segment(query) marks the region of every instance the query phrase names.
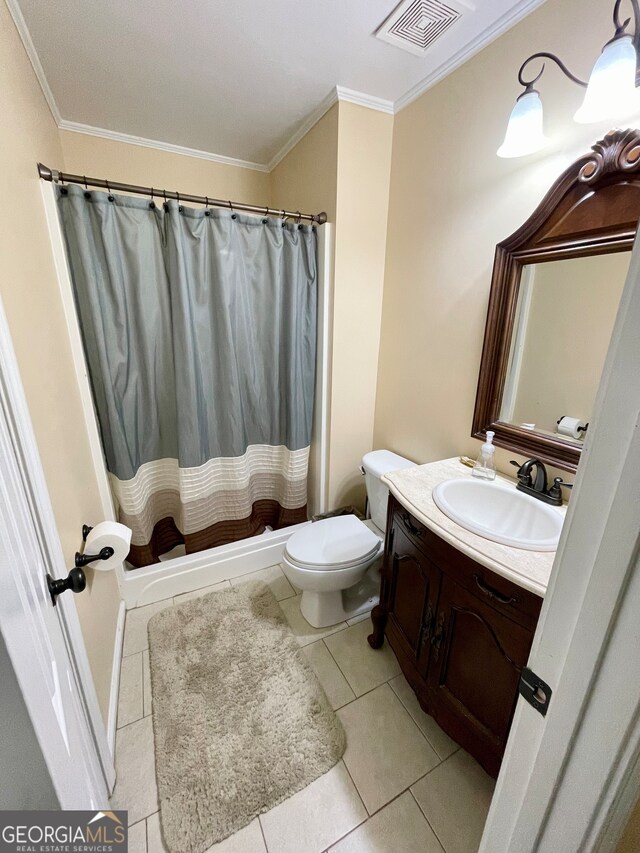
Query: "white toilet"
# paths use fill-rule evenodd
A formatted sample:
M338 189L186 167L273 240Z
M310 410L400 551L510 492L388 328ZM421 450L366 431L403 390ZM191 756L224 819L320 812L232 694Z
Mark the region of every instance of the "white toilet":
M366 454L362 461L371 518L363 522L353 515L337 516L312 523L290 537L285 548L282 566L284 573L292 584L302 590L301 612L309 624L317 628L333 625L371 610L378 602L388 494L388 489L381 481L382 475L402 468L413 467L415 463L387 450L378 450Z

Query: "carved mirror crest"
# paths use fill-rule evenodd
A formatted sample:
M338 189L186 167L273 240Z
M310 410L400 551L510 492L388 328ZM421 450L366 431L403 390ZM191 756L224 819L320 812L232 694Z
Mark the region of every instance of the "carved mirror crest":
M582 439L565 434L569 421L557 422L567 415L579 422L574 435L583 437L600 376L640 216L640 131L619 129L611 132L562 174L524 225L496 247L486 326L471 436L482 439L490 428L495 432L494 444L574 472L580 459Z

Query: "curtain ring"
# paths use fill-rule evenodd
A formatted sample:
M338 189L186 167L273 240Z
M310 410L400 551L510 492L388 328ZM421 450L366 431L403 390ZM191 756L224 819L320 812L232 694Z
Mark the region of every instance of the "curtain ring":
M83 176L84 182L85 191L84 192L84 197L89 200L91 199L91 194L88 189L87 181L86 176Z
M86 180L86 175L83 176L84 182L85 191L86 190L88 190L87 179Z
M266 217L262 219L262 224L267 224L268 222L268 218L270 210L271 209L267 206L266 205L264 217Z
M204 215L208 217L209 215L210 217L210 212L208 208L209 204L208 196L205 196L205 208Z
M237 219L237 215L235 214L233 206L231 201L229 200L228 202L231 213L232 213L231 217L234 221L235 220Z
M151 209L155 209L154 194L154 189L155 188L151 187L151 199L149 203L149 208Z
M178 209L181 214L183 211L183 206L181 205L179 192L177 191L176 190L176 194L178 205Z
M297 216L296 223L299 224L300 224L301 220L301 213L300 211L296 211Z
M163 195L164 199L163 208L167 213L169 211L169 207L167 199L166 190L167 189L163 189Z
M109 203L114 201L114 196L112 195L108 180L105 179L106 189L107 187L108 193L108 199Z

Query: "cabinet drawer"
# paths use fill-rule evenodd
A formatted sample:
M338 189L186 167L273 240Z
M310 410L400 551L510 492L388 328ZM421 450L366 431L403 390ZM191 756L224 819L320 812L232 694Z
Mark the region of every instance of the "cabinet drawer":
M473 566L463 575L458 575L459 582L480 599L484 601L495 610L502 613L534 631L538 620L542 604L541 598L471 560Z

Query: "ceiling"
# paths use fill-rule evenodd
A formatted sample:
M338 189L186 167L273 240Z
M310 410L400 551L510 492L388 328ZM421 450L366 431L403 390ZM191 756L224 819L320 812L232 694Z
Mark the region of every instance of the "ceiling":
M543 2L539 0L447 0L462 16L420 57L375 38L374 33L395 8L397 0L141 0L54 0L7 0L58 124L69 129L100 129L239 160L264 169L272 168L287 149L336 100L336 85L342 97L393 113Z

